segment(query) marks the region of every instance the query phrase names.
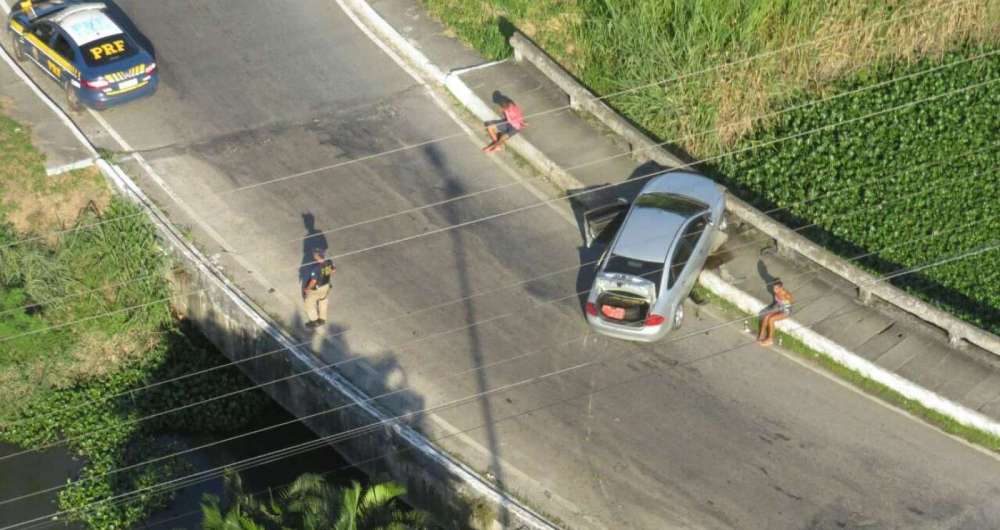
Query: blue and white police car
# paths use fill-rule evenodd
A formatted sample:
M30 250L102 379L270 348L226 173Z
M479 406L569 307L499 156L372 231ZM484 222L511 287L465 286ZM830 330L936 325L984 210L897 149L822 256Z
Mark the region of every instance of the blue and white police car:
M70 108L77 112L83 104L98 110L153 94L158 86L157 66L151 53L144 49L105 12L106 4L70 2L59 0L42 2L23 2L12 10L8 20L8 30L13 54L18 61L31 60L63 87Z

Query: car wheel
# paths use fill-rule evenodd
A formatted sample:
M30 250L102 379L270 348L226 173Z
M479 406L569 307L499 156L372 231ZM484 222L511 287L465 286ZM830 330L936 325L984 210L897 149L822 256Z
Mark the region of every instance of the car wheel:
M68 80L64 85L67 103L70 110L74 112L78 112L82 110L82 106L77 92L71 83Z
M11 49L14 57L17 62L23 62L26 60L26 56L23 50L20 45L16 34L11 32L9 35L11 45Z
M684 316L684 308L682 304L677 307L674 313L673 322L673 329L679 328L683 320Z

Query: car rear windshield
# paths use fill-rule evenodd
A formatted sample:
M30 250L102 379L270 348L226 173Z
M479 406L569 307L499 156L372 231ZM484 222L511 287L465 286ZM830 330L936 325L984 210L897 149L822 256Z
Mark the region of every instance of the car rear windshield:
M136 47L122 34L117 34L94 41L80 47L86 63L92 67L97 67L112 63L132 56L137 53Z
M641 195L635 202L636 207L654 208L677 214L685 218L687 218L704 211L708 209L707 205L692 198L679 195L653 192Z
M662 272L664 268L664 264L635 259L613 254L609 258L603 272L627 274L641 277L654 283L659 288Z

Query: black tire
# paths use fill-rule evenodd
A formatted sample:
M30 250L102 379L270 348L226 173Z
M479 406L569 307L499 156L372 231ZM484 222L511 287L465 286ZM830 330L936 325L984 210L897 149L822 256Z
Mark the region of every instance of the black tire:
M23 62L26 60L26 56L19 43L19 41L15 33L9 33L9 38L11 46L11 50L14 57L17 62Z
M79 97L75 89L71 83L67 81L64 86L68 108L73 112L80 112L82 109L82 105L79 99Z

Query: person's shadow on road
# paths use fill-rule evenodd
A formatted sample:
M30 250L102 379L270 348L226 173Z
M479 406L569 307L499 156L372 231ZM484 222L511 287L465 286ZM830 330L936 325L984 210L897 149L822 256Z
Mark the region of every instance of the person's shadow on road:
M313 254L314 250L320 250L325 255L328 248L328 243L325 234L321 231L316 229L315 224L315 216L310 212L305 212L301 214L306 234L302 241L302 256L300 266L298 272L300 285L304 286L308 279L306 266L314 261Z

